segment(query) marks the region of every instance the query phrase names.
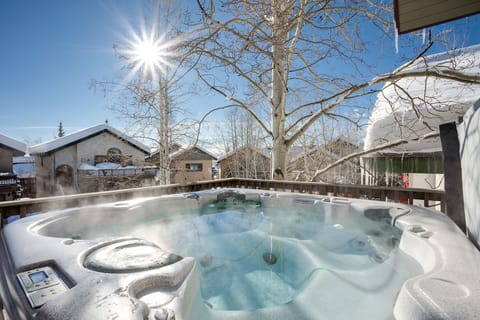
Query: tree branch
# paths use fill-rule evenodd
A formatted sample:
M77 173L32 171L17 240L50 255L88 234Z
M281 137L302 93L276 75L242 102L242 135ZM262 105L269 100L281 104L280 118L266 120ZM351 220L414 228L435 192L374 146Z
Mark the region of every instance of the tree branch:
M309 120L302 125L287 141L288 146L290 146L321 116L328 112L332 109L340 105L343 101L354 93L376 84L412 77L432 77L457 81L463 83L480 85L480 74L476 73L466 73L453 70L445 70L435 67L428 67L423 70L405 71L398 73L389 73L378 76L367 82L357 85L352 86L332 96L337 98L336 100L326 107L319 110L311 116ZM303 105L304 106L311 106L316 104L320 104L331 99L331 97Z
M329 165L322 169L316 171L314 175L310 180L313 181L320 175L325 173L335 167L345 162L354 158L357 158L364 155L383 150L393 147L409 143L410 142L435 138L441 135L437 132L433 132L419 138L409 139L402 139L387 143L381 145L370 149L351 154L341 158Z
M243 102L233 97L227 95L227 94L216 87L210 84L207 80L203 78L201 74L197 72L198 75L201 80L211 89L225 97L228 100L235 102L237 107L241 108L248 112L271 137L272 133L255 112ZM207 113L208 114L211 112Z

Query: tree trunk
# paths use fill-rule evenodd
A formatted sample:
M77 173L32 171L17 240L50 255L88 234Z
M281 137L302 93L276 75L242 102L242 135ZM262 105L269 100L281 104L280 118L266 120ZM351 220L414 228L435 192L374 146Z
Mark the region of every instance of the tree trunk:
M169 130L169 113L168 84L165 82L167 81L160 76L158 83L159 83L159 107L159 124L160 128L159 141L159 159L160 181L160 185L165 185L170 183L169 153L170 149L169 136L168 132Z
M286 157L288 150L286 146L284 138L273 139L273 147L272 151L271 162L272 178L275 180L286 180Z
M285 127L286 83L285 71L286 57L286 50L285 46L287 39L287 34L285 27L288 21L288 17L287 13L281 4L275 3L280 0L272 0L273 17L272 52L272 77L271 100L271 116L273 140L271 162L271 175L273 180L284 180L286 177L286 155L288 150L285 137Z

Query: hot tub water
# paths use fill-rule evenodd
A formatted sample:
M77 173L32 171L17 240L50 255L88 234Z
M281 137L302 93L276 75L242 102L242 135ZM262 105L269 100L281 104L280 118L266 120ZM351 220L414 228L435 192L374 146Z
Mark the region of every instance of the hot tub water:
M240 201L227 199L204 205L198 210L160 210L132 223L131 219L125 222L118 218L108 225L89 225L57 236L76 239L92 239L129 236L141 238L154 243L164 250L182 256L194 257L198 263L201 282L201 299L209 310L255 310L283 305L292 301L314 282L322 284L320 290L316 290L317 302L310 307L327 312L333 306L339 306L345 317L373 317L377 319L391 319L396 295L404 281L422 272L421 266L397 247L402 232L392 225L388 209L381 208L359 213L344 215L331 215L326 221L324 206L312 207L310 202L300 202L292 208L278 207L263 207L257 201ZM366 308L366 301L375 301L376 309ZM152 304L152 294L144 299L147 304ZM340 310L331 310L332 315ZM341 306L347 301L346 308Z

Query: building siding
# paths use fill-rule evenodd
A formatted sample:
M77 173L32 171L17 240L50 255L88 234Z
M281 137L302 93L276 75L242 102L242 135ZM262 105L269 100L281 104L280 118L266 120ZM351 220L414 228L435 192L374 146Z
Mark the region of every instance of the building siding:
M178 160L176 159L171 161L171 183L185 183L201 181L210 180L212 179L212 160L190 160L192 159L184 160ZM186 169L186 165L191 163L202 164L202 171L191 171Z
M13 164L13 153L11 150L3 148L0 145L0 172L12 172Z

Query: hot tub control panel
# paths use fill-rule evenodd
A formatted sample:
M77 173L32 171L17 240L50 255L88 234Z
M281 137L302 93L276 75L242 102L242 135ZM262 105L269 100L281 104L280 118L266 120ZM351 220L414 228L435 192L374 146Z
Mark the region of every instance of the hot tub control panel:
M17 277L33 309L41 306L51 299L68 290L67 285L62 281L53 268L48 266L33 269L23 272L17 274Z

